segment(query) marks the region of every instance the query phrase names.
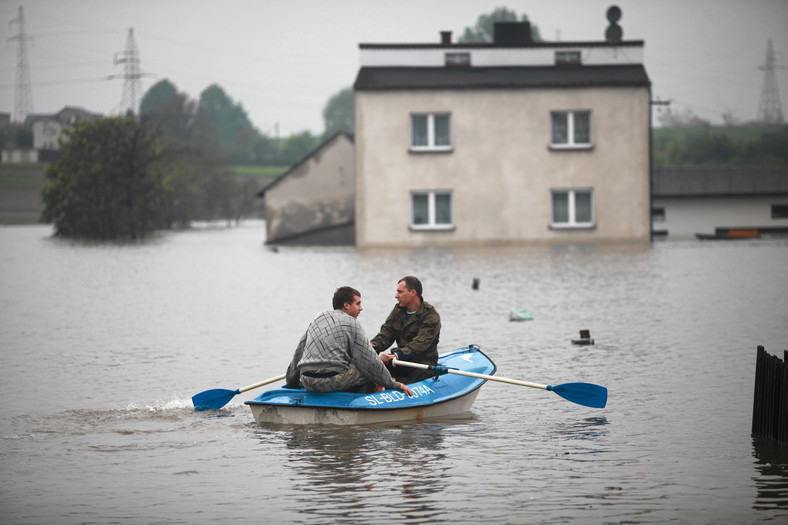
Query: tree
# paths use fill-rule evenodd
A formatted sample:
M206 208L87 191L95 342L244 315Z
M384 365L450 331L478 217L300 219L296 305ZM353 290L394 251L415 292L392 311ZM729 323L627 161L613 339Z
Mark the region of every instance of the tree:
M177 88L168 79L163 79L152 86L144 95L140 104L140 115L143 116L159 109L165 102L167 98L177 93Z
M353 92L351 88L345 88L332 96L327 102L323 111L323 117L325 124L325 130L323 136L323 140L327 139L335 133L339 131L346 131L350 133L354 133L354 103Z
M139 239L161 226L168 196L163 183L163 175L158 165L161 153L158 140L131 117L115 117L77 124L71 131L60 160L51 165L45 172L46 185L42 191L42 198L45 206L42 215L44 222L54 222L55 234L60 236L100 240Z
M494 38L494 24L497 22L513 22L517 21L517 12L504 7L500 7L493 10L491 13L479 15L476 24L473 28L467 26L464 32L458 41L461 43L486 42L493 42ZM542 39L537 25L531 22L531 36L534 41L541 41ZM524 22L529 22L528 16L524 13L520 19Z

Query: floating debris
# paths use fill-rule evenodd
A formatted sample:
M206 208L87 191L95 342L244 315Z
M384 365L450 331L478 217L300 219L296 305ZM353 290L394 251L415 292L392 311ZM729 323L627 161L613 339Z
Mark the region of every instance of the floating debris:
M534 319L533 315L527 308L523 307L515 307L510 311L509 320L512 321L529 321Z

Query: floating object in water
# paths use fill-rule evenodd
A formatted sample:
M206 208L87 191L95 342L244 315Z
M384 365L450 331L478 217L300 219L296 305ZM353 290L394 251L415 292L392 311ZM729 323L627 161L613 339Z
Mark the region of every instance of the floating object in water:
M572 339L572 343L578 345L594 345L594 340L590 336L590 331L586 329L580 331L580 339Z
M515 307L510 311L509 318L510 321L528 321L534 319L533 315L527 308L523 307Z
M472 284L472 289L474 290L478 290L479 288L479 280L478 278L474 278Z

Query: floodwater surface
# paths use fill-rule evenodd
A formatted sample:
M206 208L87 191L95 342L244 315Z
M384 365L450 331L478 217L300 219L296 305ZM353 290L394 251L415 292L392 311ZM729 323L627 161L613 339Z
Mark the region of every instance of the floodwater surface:
M788 518L788 456L785 449L750 435L757 345L781 357L788 344L788 241L779 239L726 242L658 242L651 245L535 246L514 248L373 250L349 248L265 247L263 223L250 222L234 228L212 227L162 234L145 243L99 245L54 239L48 226L0 227L0 401L0 511L3 523L401 523L785 523ZM194 412L190 396L211 388L239 388L283 373L306 325L318 311L328 308L334 288L347 284L362 291L361 323L372 337L394 304L395 281L411 273L423 279L425 298L442 314L441 352L476 343L497 364L499 376L546 384L580 381L607 386L610 396L606 409L583 408L547 391L493 382L485 383L471 411L455 419L368 426L257 426L243 401L255 397L255 390L237 396L221 411ZM533 312L533 321L509 322L509 311L518 305ZM590 329L595 346L572 345L582 329Z

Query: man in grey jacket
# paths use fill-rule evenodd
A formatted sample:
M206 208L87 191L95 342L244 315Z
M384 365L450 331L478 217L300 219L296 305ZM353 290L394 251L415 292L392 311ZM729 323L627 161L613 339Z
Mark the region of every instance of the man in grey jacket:
M286 385L293 388L303 387L310 391L323 392L344 391L373 392L378 385L388 389L401 390L411 397L414 393L408 386L394 380L371 346L363 328L356 318L362 310L360 292L344 285L335 291L332 302L334 310L320 312L308 326L300 340L286 374Z

